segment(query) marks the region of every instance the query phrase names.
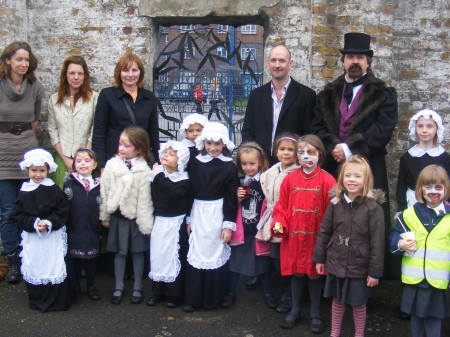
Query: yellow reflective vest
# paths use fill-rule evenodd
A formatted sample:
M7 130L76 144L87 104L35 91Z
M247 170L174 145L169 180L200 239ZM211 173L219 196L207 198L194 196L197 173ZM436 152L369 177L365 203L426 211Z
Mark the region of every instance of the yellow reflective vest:
M416 251L410 254L405 252L402 261L402 282L406 284L419 284L424 278L434 287L440 289L447 289L450 277L450 214L445 215L440 221L429 233L416 214L414 207L410 207L403 212L403 219L410 230L416 232Z

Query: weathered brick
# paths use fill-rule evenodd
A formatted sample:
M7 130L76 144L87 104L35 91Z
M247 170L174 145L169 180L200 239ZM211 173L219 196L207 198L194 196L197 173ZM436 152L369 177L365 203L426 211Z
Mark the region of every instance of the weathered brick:
M326 14L329 7L325 5L317 5L312 7L312 14Z

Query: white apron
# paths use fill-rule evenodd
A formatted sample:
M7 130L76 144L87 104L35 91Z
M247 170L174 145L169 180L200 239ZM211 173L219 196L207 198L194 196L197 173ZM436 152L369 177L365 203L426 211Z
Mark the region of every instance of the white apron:
M181 216L169 217L155 216L154 226L151 233L150 250L150 263L151 269L149 276L152 280L160 282L174 282L179 274L181 266L179 258L179 233L180 227L183 222L185 215L179 215Z
M231 253L231 249L227 243L223 244L221 236L223 221L223 199L209 201L195 199L193 205L191 213L191 233L189 237L189 249L187 257L189 264L198 269L217 269L224 265L228 260Z
M65 225L58 230L50 232L42 236L36 233L22 231L22 243L23 249L20 255L22 259L21 271L25 281L33 285L58 284L62 283L65 279L67 275L66 266L64 258L67 252L67 235Z

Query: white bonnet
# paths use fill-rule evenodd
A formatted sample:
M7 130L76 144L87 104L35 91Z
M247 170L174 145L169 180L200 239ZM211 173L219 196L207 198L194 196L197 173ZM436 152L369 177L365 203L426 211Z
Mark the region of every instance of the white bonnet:
M159 152L159 156L161 159L165 151L169 148L171 148L177 151L178 162L178 171L180 172L184 172L185 170L190 157L190 153L189 149L186 145L182 143L177 141L170 140L162 144L160 149Z
M196 140L196 146L199 151L203 149L204 145L203 140L210 140L217 141L221 140L224 143L228 150L232 152L236 145L229 139L227 127L223 124L218 122L209 122L204 128L202 134Z
M189 115L184 118L179 130L180 139L182 139L186 138L186 129L188 129L190 125L192 125L196 123L200 124L204 127L206 126L205 125L209 123L209 122L208 118L202 115L197 113L194 113Z
M429 109L425 109L418 112L413 116L411 117L409 125L409 129L410 133L409 132L410 139L416 142L420 141L419 140L417 136L416 129L416 125L417 121L420 117L424 117L424 119L430 119L430 118L434 120L437 126L437 135L438 143L441 143L443 140L444 132L444 128L441 117L438 113L434 111Z
M44 166L46 162L49 166L49 173L53 172L57 169L58 165L55 163L51 154L43 149L38 148L29 151L25 153L23 161L19 163L21 169L24 170L32 165L37 166Z

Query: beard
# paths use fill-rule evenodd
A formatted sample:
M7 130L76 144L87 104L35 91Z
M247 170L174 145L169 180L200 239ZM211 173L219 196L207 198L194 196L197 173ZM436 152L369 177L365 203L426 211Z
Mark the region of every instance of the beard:
M355 80L361 77L363 74L362 68L357 64L353 64L347 69L347 73L349 77L350 78L354 80Z

